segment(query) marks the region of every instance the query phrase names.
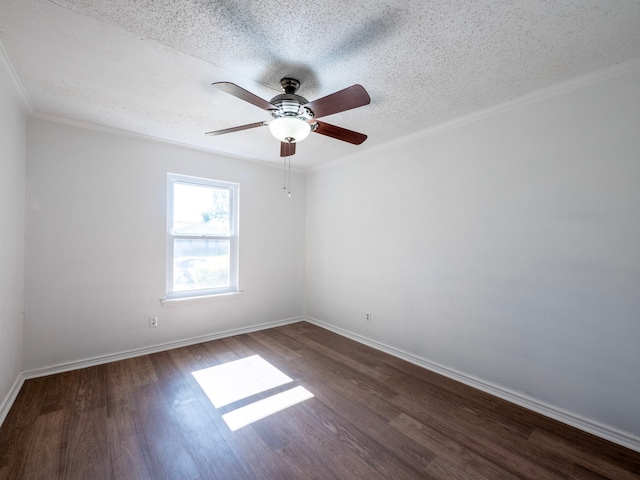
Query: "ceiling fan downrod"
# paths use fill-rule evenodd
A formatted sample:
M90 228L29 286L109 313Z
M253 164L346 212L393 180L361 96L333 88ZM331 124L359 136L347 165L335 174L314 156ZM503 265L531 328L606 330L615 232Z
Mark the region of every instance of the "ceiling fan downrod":
M281 87L286 94L295 94L299 87L301 83L297 80L292 78L285 77L280 80Z

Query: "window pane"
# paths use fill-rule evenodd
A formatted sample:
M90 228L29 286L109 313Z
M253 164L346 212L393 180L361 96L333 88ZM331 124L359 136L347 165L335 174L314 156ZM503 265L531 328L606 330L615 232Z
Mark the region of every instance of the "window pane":
M230 285L230 241L225 239L174 239L173 292L225 287Z
M230 190L226 188L220 188L187 184L175 182L174 190L173 234L208 235L230 235Z

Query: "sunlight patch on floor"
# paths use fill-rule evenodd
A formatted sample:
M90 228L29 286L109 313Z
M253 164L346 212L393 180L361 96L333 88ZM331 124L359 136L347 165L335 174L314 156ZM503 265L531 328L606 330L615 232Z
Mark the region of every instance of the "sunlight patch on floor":
M256 355L193 372L194 376L216 408L219 408L234 402L293 381L293 380L259 356Z
M222 416L225 421L231 430L234 431L256 421L283 410L308 399L313 397L313 394L300 385L293 388L271 396L235 410Z
M292 382L293 380L257 354L249 357L193 372L192 374L215 407L219 408L249 397ZM226 413L222 417L229 427L233 431L313 397L313 394L301 386L297 386Z

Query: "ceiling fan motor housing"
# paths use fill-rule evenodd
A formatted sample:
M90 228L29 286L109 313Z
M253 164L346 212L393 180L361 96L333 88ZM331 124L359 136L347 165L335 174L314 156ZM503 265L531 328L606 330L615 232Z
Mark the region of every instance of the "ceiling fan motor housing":
M306 122L310 121L313 117L313 112L303 105L309 103L307 99L295 93L300 86L300 82L295 79L286 77L281 79L280 84L285 93L273 97L269 102L276 108L270 111L273 118L290 117L297 118Z
M276 96L269 101L276 108L270 111L271 115L275 118L284 117L296 117L306 121L313 119L313 113L307 108L303 106L309 101L301 96L294 94L289 94L285 93Z

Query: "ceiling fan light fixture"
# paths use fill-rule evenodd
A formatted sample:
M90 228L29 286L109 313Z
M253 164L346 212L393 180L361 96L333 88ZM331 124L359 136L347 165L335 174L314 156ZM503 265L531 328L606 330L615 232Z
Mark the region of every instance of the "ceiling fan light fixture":
M272 135L282 142L288 142L295 143L304 140L309 134L311 130L310 124L300 118L292 117L280 117L273 120L269 123L269 128Z

